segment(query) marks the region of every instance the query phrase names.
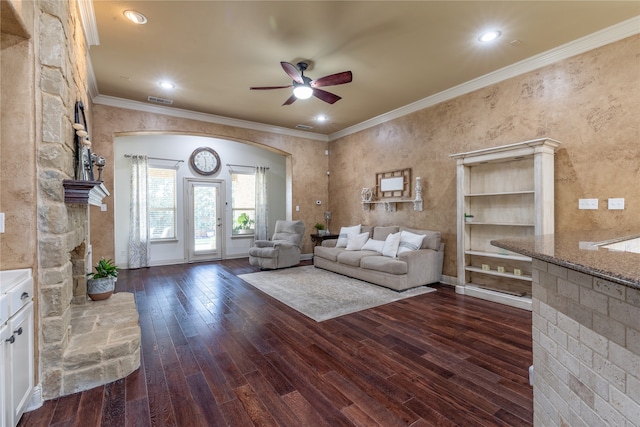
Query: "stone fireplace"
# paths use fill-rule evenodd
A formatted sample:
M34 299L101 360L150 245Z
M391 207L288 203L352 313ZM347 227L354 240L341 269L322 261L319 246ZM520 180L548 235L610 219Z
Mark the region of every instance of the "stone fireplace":
M87 120L91 125L91 106L89 95L86 33L83 28L80 8L89 7L90 2L48 0L34 1L2 0L2 48L0 65L2 69L2 163L0 196L7 219L7 232L1 236L3 269L33 268L35 293L36 373L35 384L39 384L41 397L49 399L86 389L124 377L140 366L140 328L133 294L124 292L116 293L108 300L97 302L89 301L86 296L86 274L93 264L89 230L91 207L87 204L66 202L63 182L74 178L74 105L80 99L87 108ZM39 402L35 390L31 407Z

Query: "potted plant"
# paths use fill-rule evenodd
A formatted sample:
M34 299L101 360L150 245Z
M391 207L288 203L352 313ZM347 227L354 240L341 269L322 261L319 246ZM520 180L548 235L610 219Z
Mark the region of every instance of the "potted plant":
M239 215L236 221L238 225L233 230L238 234L249 234L253 233L252 225L254 224L254 220L250 218L248 214L243 212L243 213Z
M323 235L325 234L325 228L324 224L320 223L316 223L314 226L315 229L316 227L317 233L317 234L322 236Z
M465 213L464 216L465 222L472 222L474 217L474 215L469 214Z
M87 288L87 292L90 298L94 301L104 300L110 297L114 290L118 274L118 267L114 264L112 259L101 258L95 267L95 272L88 273Z

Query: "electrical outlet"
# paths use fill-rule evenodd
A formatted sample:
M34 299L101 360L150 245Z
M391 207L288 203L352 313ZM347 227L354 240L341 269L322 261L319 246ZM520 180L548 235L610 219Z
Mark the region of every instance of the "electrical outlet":
M103 212L107 211L107 205L105 204L101 204L100 208Z
M624 198L609 198L608 201L608 209L611 210L624 210Z
M296 212L299 212L300 210L300 206L298 205L297 204L295 208Z
M0 213L0 233L4 233L5 231L5 215L4 213Z
M598 208L598 199L579 199L579 209L584 210L597 210Z

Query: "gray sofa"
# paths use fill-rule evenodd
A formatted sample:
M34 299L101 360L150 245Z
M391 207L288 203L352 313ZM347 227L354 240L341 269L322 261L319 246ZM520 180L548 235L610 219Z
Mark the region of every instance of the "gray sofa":
M441 241L441 232L426 230L419 230L396 226L375 227L369 226L361 226L361 233L369 232L369 237L376 241L385 241L388 235L404 230L411 233L425 235L419 249L402 252L395 257L385 256L378 252L370 250L349 250L345 247L336 247L338 240L325 240L321 246L314 247L314 266L399 291L433 283L438 283L441 279L444 255L444 245Z

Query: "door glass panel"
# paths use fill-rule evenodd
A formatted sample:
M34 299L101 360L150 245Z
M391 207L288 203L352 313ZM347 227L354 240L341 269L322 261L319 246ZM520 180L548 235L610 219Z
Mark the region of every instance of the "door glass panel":
M205 185L203 186L194 185L193 190L193 232L194 252L215 251L218 249L216 236L217 224L217 208L216 204L218 187Z

